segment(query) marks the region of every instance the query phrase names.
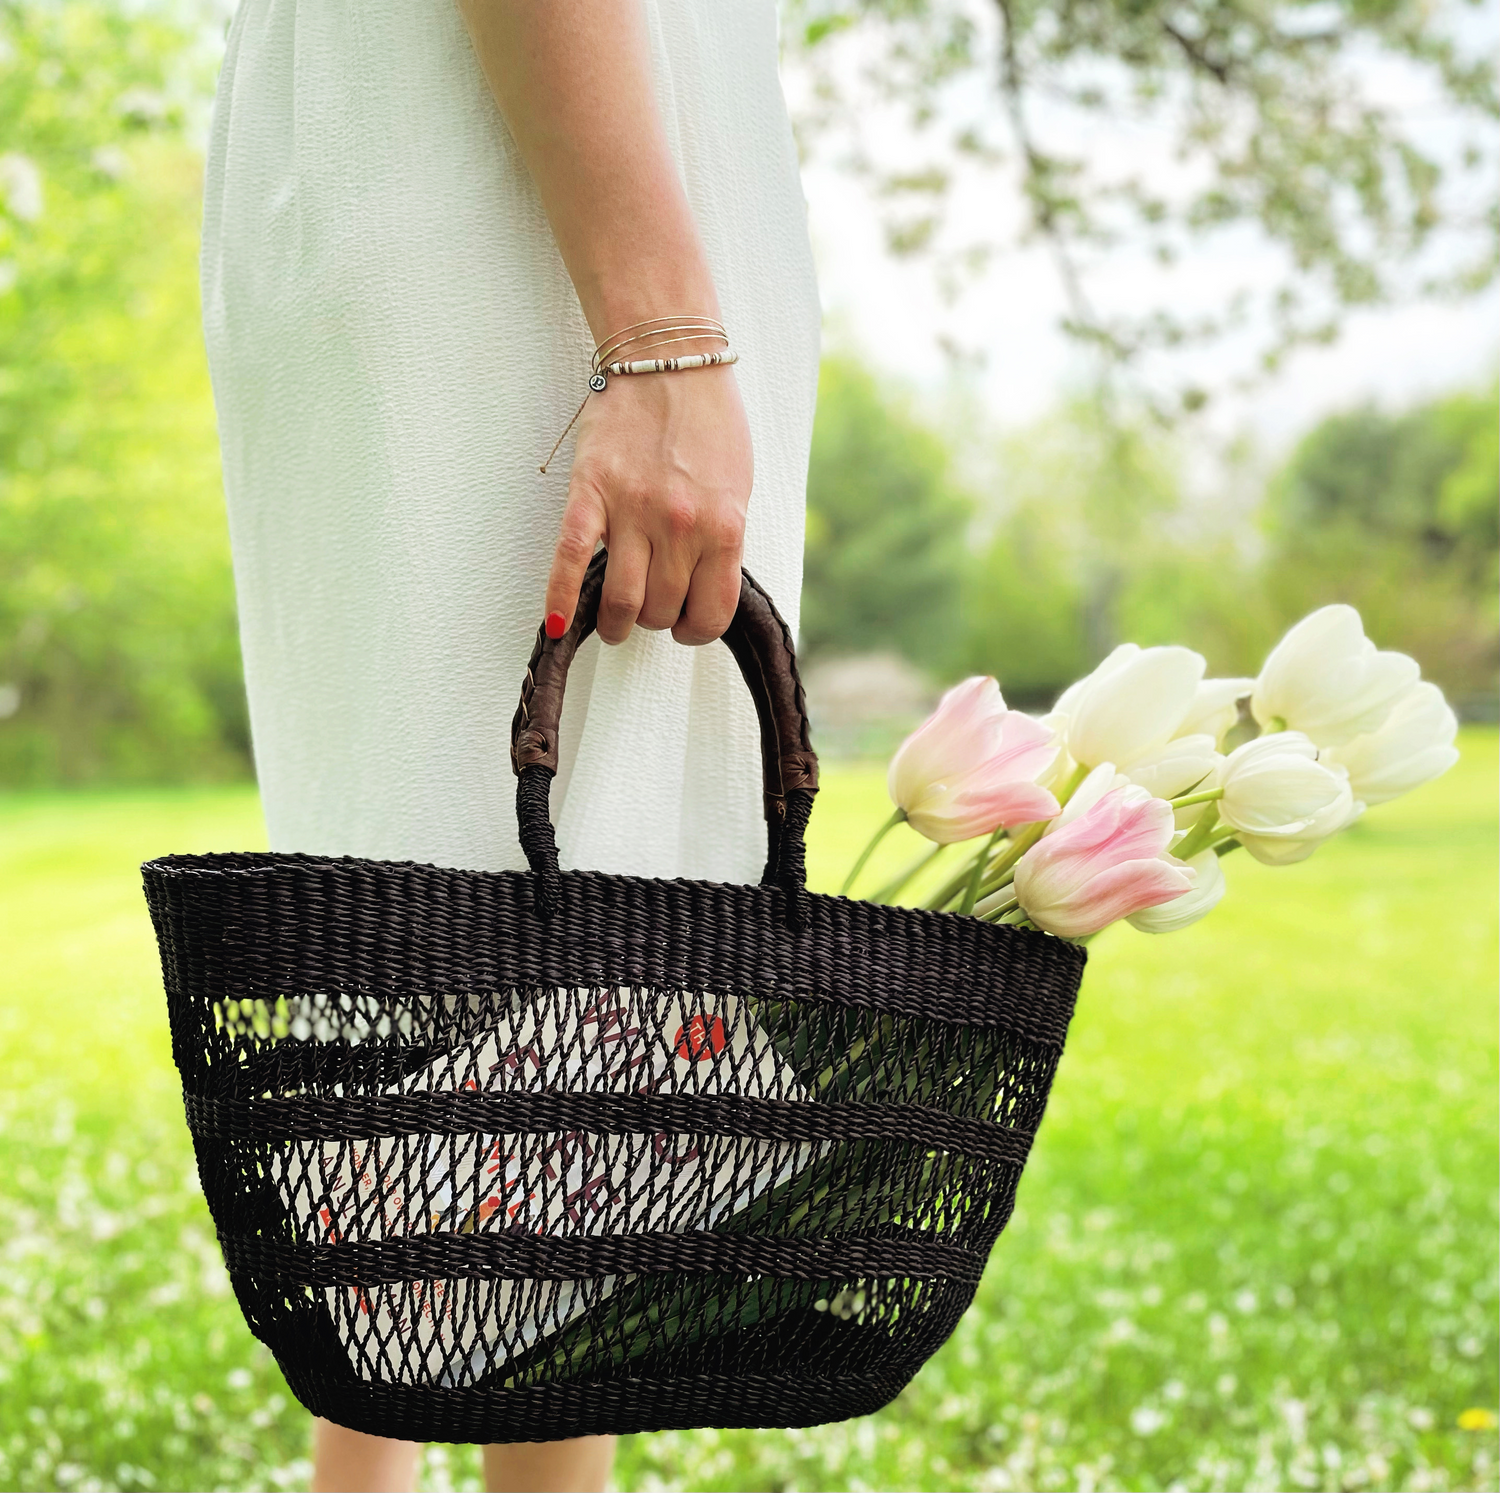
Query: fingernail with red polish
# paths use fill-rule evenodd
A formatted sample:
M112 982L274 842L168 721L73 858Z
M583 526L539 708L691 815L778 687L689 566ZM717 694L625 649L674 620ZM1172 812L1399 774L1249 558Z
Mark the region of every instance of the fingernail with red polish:
M567 624L566 619L562 613L554 611L547 614L545 621L545 630L548 637L554 639L560 638L566 630Z

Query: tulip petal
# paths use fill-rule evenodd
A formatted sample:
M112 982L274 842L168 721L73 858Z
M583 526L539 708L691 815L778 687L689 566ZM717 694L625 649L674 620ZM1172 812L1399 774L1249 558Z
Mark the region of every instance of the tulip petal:
M1247 678L1227 678L1201 680L1187 715L1177 729L1177 738L1184 738L1199 734L1211 735L1217 745L1239 717L1238 702L1250 695L1257 681Z
M1140 788L1113 789L1083 814L1043 839L1052 857L1074 856L1085 870L1099 863L1154 856L1168 848L1174 829L1171 805L1150 797Z
M1180 894L1193 883L1193 871L1163 852L1173 836L1172 807L1134 786L1109 789L1078 817L1037 842L1017 863L1013 887L1018 901L1038 927L1070 937L1081 936L1132 912Z
M1169 799L1186 793L1214 773L1222 759L1217 750L1215 735L1205 734L1179 735L1158 749L1133 763L1126 774L1130 781L1142 787L1154 797Z
M1095 668L1090 674L1070 685L1058 699L1053 708L1053 714L1066 715L1090 687L1130 664L1142 651L1138 644L1122 643L1112 650Z
M1140 931L1155 934L1177 931L1202 919L1223 899L1227 886L1220 858L1214 850L1208 849L1194 856L1188 863L1195 874L1194 886L1177 897L1130 914L1127 920Z
M947 691L930 718L900 746L888 770L888 789L894 803L904 811L913 829L940 844L962 841L990 831L1053 816L1059 811L1055 797L1035 781L1052 763L1060 747L1054 730L1021 712L1007 710L995 679L976 676Z
M1036 927L1063 937L1075 938L1089 935L1134 912L1170 901L1192 889L1193 873L1184 866L1158 857L1120 862L1090 879L1086 887L1073 895L1053 901L1027 899L1031 888L1023 889L1019 868L1015 884L1019 904Z
M1067 747L1075 759L1092 767L1107 760L1126 771L1133 762L1164 745L1175 734L1193 702L1206 665L1201 655L1182 647L1155 647L1141 650L1107 671L1096 670L1068 705Z
M1371 805L1387 802L1444 773L1459 757L1453 744L1459 722L1436 685L1420 681L1399 699L1387 719L1376 732L1363 734L1325 754L1328 760L1342 765L1349 773L1354 796Z
M1251 697L1251 711L1267 730L1281 724L1306 733L1319 747L1335 747L1380 727L1401 695L1415 683L1420 673L1415 661L1403 654L1379 651L1365 635L1358 611L1340 603L1319 609L1293 626L1268 656Z
M1219 803L1220 818L1233 828L1253 834L1298 837L1328 833L1345 819L1351 799L1347 772L1340 766L1320 761L1316 746L1301 732L1279 732L1260 737L1236 749L1224 760L1215 777L1224 794Z

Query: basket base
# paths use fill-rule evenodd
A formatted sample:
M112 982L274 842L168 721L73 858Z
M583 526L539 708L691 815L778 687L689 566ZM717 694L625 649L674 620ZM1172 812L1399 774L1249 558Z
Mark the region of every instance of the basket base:
M290 1388L308 1410L347 1428L396 1439L474 1444L553 1441L594 1434L629 1434L662 1430L805 1427L865 1415L883 1408L905 1387L920 1366L822 1379L758 1375L693 1375L667 1379L622 1379L599 1382L546 1384L523 1389L471 1387L452 1389L384 1384L334 1384L306 1373L305 1365L282 1364Z

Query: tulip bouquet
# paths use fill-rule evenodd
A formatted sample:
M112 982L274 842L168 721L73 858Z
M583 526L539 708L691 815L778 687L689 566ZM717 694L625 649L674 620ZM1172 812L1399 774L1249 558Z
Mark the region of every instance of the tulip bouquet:
M895 810L855 863L843 890L853 888L882 836L904 821L935 846L869 900L892 902L951 845L980 843L925 905L1084 942L1121 918L1145 932L1170 932L1203 918L1225 895L1221 859L1239 846L1264 864L1283 865L1304 859L1363 812L1441 774L1455 761L1456 718L1410 657L1375 649L1352 607L1328 606L1299 622L1273 650L1258 678L1205 679L1205 660L1189 648L1120 646L1040 719L1007 708L994 678L974 677L956 686L895 754L887 779ZM582 1295L556 1314L575 1317L498 1375L510 1385L543 1375L612 1373L654 1341L690 1342L707 1333L741 1332L778 1313L805 1308L858 1318L868 1305L863 1290L826 1296L826 1282L778 1280L775 1290L710 1284L693 1275L664 1291L659 1276L596 1281L587 1318ZM825 1066L827 1052L840 1050L837 1008L820 1015L750 998L727 1022L761 1055L764 1088L736 1080L742 1092L856 1102L889 1092L892 1075L900 1075L902 1101L922 1105L963 1075L978 1111L999 1098L1000 1075L965 1072L962 1054L937 1063L928 1038L884 1015ZM773 1217L795 1231L836 1207L841 1228L869 1233L909 1218L948 1162L935 1150L898 1184L882 1170L878 1148L859 1140L851 1148L765 1147L726 1170L739 1180L688 1226L745 1233ZM591 1224L590 1232L620 1226L619 1208ZM687 1042L695 1063L720 1050ZM621 1180L603 1176L604 1198Z
M1007 708L995 678L974 677L948 691L931 717L902 744L890 764L888 784L895 811L858 858L842 890L849 894L883 836L904 821L936 847L870 899L891 902L950 845L983 838L977 852L924 904L1084 942L1121 918L1145 933L1173 932L1203 918L1225 895L1222 858L1240 846L1261 863L1280 867L1302 860L1365 812L1441 774L1456 761L1456 719L1436 685L1422 681L1414 659L1375 649L1353 607L1332 604L1302 619L1271 652L1257 678L1205 679L1205 659L1188 648L1120 646L1040 719Z

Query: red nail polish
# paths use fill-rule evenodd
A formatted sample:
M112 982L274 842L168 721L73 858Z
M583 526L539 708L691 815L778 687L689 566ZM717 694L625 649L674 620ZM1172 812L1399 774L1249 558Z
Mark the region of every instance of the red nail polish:
M547 614L545 621L545 630L548 637L554 639L560 638L567 629L567 621L563 614L556 611Z

